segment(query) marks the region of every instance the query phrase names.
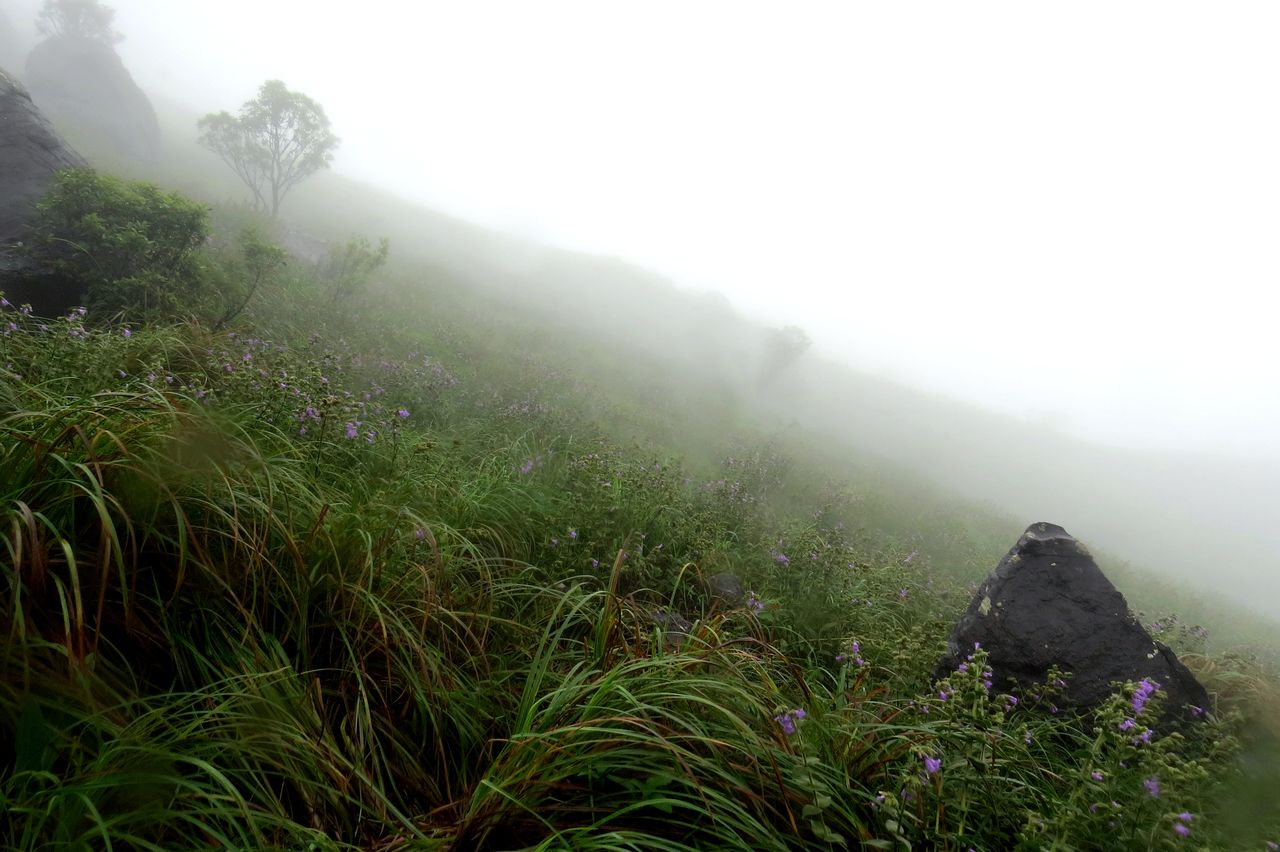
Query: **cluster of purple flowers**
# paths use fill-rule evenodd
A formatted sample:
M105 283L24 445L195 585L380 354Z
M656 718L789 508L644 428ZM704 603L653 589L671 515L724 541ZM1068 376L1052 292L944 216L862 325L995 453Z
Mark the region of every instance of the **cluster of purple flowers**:
M850 642L848 652L836 655L835 660L838 663L852 662L859 667L865 666L866 662L860 654L860 643L855 640Z
M929 775L936 775L940 770L942 762L941 758L927 755L922 755L925 772Z
M774 721L780 725L785 734L792 735L796 733L797 729L797 722L806 718L807 715L805 710L801 708L796 708L774 716Z
M746 604L749 611L753 614L760 614L765 608L764 602L760 600L754 592L749 592Z
M1189 835L1191 830L1190 825L1193 819L1193 815L1189 812L1184 811L1178 814L1173 828L1174 832L1180 836L1185 837Z
M1152 695L1160 688L1160 684L1150 680L1149 678L1143 678L1134 693L1131 701L1133 712L1135 716L1140 715Z

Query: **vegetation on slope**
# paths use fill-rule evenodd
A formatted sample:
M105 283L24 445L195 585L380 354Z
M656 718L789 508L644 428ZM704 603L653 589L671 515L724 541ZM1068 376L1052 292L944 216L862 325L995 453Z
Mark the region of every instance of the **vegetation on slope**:
M1053 712L1054 682L1033 694L1007 696L986 681L982 652L941 684L930 677L950 622L1010 536L1005 520L901 486L855 463L833 468L830 454L754 427L731 392L714 395L652 354L548 335L428 277L336 302L326 268L294 262L218 332L225 283L244 279L239 214L224 211L186 286L204 287L191 317L76 310L53 320L0 306L0 557L3 561L0 669L0 842L8 848L754 848L1262 848L1280 838L1275 800L1275 678L1247 656L1206 655L1194 630L1172 638L1217 696L1215 717L1189 732L1141 736L1159 709L1159 693L1138 713L1131 683L1094 719ZM714 576L740 576L746 595L712 596Z

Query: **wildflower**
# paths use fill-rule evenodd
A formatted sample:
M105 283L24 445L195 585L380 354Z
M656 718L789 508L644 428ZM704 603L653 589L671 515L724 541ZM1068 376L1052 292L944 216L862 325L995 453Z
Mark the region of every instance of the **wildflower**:
M1100 771L1094 770L1091 774L1091 778L1096 782L1101 782L1104 780L1104 776Z
M925 756L923 758L925 770L930 775L936 775L940 769L942 759Z
M1194 705L1189 705L1189 709L1194 717L1201 717L1207 712L1204 708Z
M419 527L415 529L415 538L419 540L423 540L426 536L426 532L424 528Z
M764 611L765 605L753 592L748 593L747 607L754 615Z
M1188 836L1190 832L1190 828L1186 825L1182 823L1175 823L1173 830L1180 836L1184 837Z
M348 439L353 439L357 437L358 431L357 423L347 422L345 428L345 434Z
M903 588L899 591L898 595L900 599L905 599L909 596L909 591L907 588Z
M1189 812L1183 812L1177 815L1177 820L1184 822L1189 823L1193 820L1193 815Z
M1150 796L1154 798L1159 797L1161 791L1159 781L1157 777L1152 777L1144 780L1143 785Z
M526 460L520 469L521 474L528 474L532 471L534 467L534 463L533 459L526 459Z
M370 444L374 443L376 436L376 431L370 430L365 433L365 438L366 442Z
M1133 719L1125 718L1119 725L1119 730L1124 731L1128 731L1135 727L1136 723Z
M1024 732L1024 742L1028 745L1032 744L1033 738L1032 732L1029 729Z
M132 338L132 333L130 329L126 327L122 331L122 336L126 339Z
M397 412L397 416L401 419L406 419L410 416L410 412L405 408L400 408Z
M576 540L578 537L578 533L576 529L571 529L568 535L571 540Z
M128 375L127 371L121 370L117 370L118 375L121 379L126 378Z
M558 538L554 537L553 536L550 540L551 545L554 546L558 546L559 542Z
M600 564L598 559L593 558L590 560L593 569L598 568Z
M11 304L5 297L0 297L0 308L6 308L11 306Z
M784 712L774 717L774 721L780 725L785 734L792 735L796 733L796 721L804 718L804 712L801 708Z
M1147 678L1143 678L1133 695L1131 702L1135 716L1141 713L1153 693L1159 689L1159 685Z
M957 673L961 674L965 674L968 670L968 666L966 662L961 662L957 668Z
M789 557L782 553L774 553L774 561L784 566L789 565L790 561Z

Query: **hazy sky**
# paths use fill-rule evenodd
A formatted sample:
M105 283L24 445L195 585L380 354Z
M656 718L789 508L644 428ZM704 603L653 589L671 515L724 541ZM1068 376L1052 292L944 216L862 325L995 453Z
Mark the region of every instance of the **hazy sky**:
M1276 291L1280 275L1280 3L1268 2L881 3L621 2L326 2L310 0L114 0L123 58L143 86L203 110L234 109L266 78L278 78L322 102L344 142L334 167L455 214L558 244L624 256L663 271L687 287L723 290L744 312L806 327L824 351L905 380L1126 444L1280 454L1280 340ZM35 0L9 0L15 20L39 5Z

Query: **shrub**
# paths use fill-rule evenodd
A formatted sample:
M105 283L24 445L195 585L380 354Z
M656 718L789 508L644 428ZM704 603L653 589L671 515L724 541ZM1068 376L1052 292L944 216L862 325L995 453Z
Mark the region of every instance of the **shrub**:
M37 214L27 251L51 272L76 284L93 311L135 320L188 314L201 295L201 270L196 258L208 235L207 208L179 194L165 192L151 183L124 180L85 169L60 172L50 193L37 204Z

